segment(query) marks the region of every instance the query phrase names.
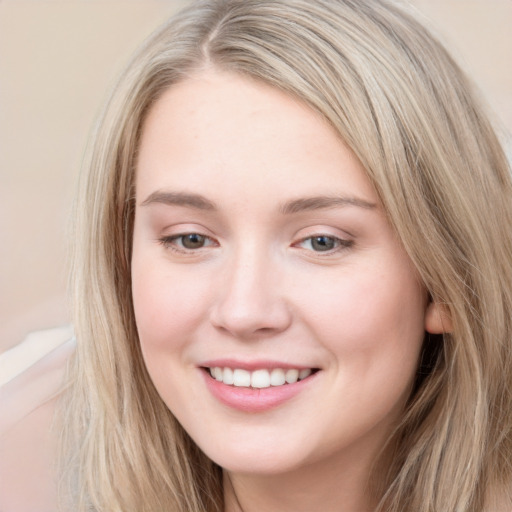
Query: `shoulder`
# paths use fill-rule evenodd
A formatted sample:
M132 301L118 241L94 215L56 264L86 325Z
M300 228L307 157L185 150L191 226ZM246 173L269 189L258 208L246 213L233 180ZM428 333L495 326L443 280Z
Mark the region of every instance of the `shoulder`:
M0 453L0 510L12 512L48 512L56 510L56 477L55 468L57 439L52 429L54 414L59 396L63 388L66 363L73 352L75 343L70 328L60 328L30 334L21 344L0 355Z

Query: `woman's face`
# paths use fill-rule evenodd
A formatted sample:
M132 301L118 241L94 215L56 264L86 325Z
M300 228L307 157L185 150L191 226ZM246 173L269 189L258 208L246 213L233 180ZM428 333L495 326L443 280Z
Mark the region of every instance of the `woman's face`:
M312 110L276 89L233 74L208 71L170 88L152 108L143 129L136 179L136 208L132 266L134 307L140 340L147 368L159 394L189 434L209 457L228 470L264 474L284 472L329 460L350 463L371 459L383 444L402 411L415 376L429 304L410 261L399 244L361 164L327 124Z

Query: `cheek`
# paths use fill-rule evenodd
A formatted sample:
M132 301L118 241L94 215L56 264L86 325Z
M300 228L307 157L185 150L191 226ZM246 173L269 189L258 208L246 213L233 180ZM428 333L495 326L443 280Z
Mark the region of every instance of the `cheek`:
M310 300L307 321L310 331L317 334L316 338L330 354L330 366L328 392L325 396L325 403L337 411L332 415L332 422L341 428L348 423L354 433L367 431L383 422L392 422L399 416L413 385L424 335L423 323L425 302L425 295L413 273L399 271L392 273L375 272L368 268L368 272L352 273L349 278L341 280L338 288L327 293L318 293L315 302L304 295L302 301Z
M144 258L135 253L132 262L132 289L135 317L142 348L146 356L148 351L167 352L180 348L185 345L190 335L205 316L207 288L200 286L202 279L190 279L182 273L172 273L168 262L155 259Z
M189 370L194 368L189 356L188 348L204 324L206 307L205 300L207 290L194 285L194 281L179 273L171 272L168 262L156 259L142 258L134 251L132 262L132 289L135 318L144 362L155 387L170 410L176 412L187 410L187 406L193 396L193 392L182 385L187 378Z
M325 282L315 281L316 293L309 284L308 292L301 295L301 309L311 331L315 331L326 348L340 357L360 358L362 363L367 365L373 362L387 362L392 358L415 366L424 335L424 315L426 296L415 275L404 262L403 267L399 265L381 266L373 265L353 271L349 268L346 275Z

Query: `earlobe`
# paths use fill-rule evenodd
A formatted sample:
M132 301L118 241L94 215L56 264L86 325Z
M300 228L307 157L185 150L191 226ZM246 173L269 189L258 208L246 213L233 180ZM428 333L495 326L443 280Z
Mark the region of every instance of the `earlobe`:
M431 334L436 334L451 333L453 330L453 324L451 315L446 305L431 301L428 305L425 312L425 331Z

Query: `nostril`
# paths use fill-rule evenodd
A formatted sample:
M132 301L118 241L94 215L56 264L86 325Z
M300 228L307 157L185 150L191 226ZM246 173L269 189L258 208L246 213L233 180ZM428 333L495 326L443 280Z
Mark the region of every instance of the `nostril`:
M223 305L211 314L211 323L218 330L238 338L266 338L277 334L287 329L291 323L292 317L285 305L274 305L268 304L268 309L263 305L244 308L239 304L231 308L227 305Z

